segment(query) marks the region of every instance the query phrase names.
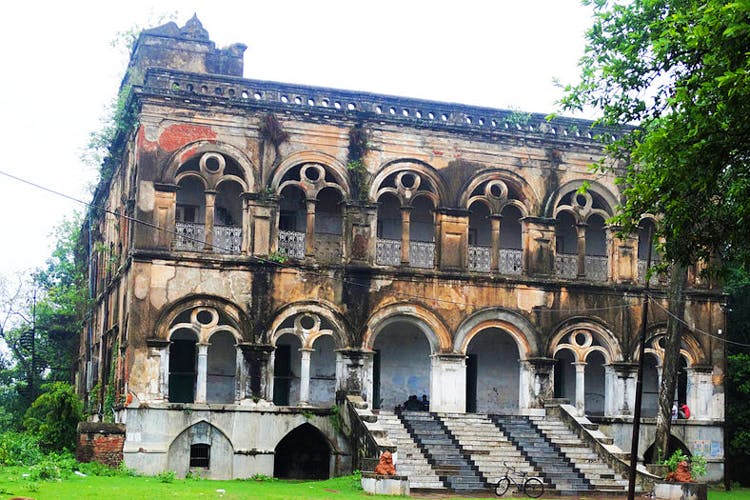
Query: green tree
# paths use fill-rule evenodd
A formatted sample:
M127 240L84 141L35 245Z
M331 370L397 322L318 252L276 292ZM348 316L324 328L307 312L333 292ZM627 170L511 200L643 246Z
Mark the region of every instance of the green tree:
M37 437L41 448L46 451L74 451L76 446L76 433L77 425L83 418L82 410L83 405L72 386L62 382L54 382L43 386L44 391L32 404L25 414L23 424L25 429Z
M697 260L735 262L746 270L750 261L750 135L750 58L750 1L713 0L635 0L626 3L607 0L585 0L585 4L593 6L595 21L587 33L587 49L580 63L581 82L568 87L562 108L573 111L592 106L603 114L598 124L622 129L627 124L638 124L608 144L609 156L623 166L624 200L615 221L627 232L634 232L642 213L660 213L659 235L667 239L663 249L665 260L673 263L671 301L672 313L681 319L682 292L687 266ZM663 382L657 421L657 446L666 451L670 423L669 412L674 391L681 328L677 321L669 321ZM611 164L597 166L601 169L613 168Z

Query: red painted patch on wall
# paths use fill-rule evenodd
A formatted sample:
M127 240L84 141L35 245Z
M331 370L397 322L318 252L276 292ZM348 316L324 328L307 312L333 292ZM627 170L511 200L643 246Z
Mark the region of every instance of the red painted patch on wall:
M212 141L216 139L216 133L210 127L187 124L176 124L168 127L160 136L158 142L160 147L164 150L169 151L173 151L191 142L199 140L207 140Z
M140 126L136 136L136 142L138 150L145 151L156 151L156 143L148 140L145 136L145 130L144 126Z

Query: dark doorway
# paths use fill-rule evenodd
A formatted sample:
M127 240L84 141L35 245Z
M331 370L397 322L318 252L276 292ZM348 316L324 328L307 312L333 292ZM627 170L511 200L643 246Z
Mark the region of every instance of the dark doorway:
M275 448L274 463L274 477L285 479L329 479L331 453L329 444L321 432L313 426L306 423L289 432L279 443Z
M466 360L466 411L470 413L475 413L477 409L477 354L468 354Z
M277 345L274 360L274 386L273 403L279 406L289 406L290 384L292 376L291 365L291 352L290 345Z
M682 356L680 356L680 367L678 372L677 381L677 396L678 406L687 402L687 364L686 359Z
M380 350L375 350L373 357L373 392L372 403L374 409L380 409L381 405L380 390L380 367L381 363L380 354Z
M177 403L193 403L195 395L196 369L196 340L192 338L192 334L183 334L183 332L176 332L172 337L171 344L169 350L169 401Z
M692 457L692 454L684 443L674 436L670 434L669 441L669 451L662 456L655 456L655 442L648 447L644 453L644 462L647 464L656 463L660 463L660 461L670 457L677 449L682 450L683 454L688 457Z

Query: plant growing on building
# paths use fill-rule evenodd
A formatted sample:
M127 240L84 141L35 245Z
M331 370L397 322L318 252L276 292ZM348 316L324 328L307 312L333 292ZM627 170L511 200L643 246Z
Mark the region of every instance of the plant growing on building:
M689 457L680 449L678 449L668 458L662 461L661 464L666 465L669 472L675 472L679 464L683 461L689 463L691 475L695 478L701 477L706 474L706 458L699 454Z
M369 182L369 174L363 160L370 148L370 132L361 124L357 124L350 129L349 134L348 157L347 166L354 190L353 197L362 201L367 201Z

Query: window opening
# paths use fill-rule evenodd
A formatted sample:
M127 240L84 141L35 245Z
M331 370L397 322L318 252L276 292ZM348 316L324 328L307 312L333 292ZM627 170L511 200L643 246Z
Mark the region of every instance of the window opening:
M193 444L190 448L190 467L209 468L210 466L210 445L206 444Z

